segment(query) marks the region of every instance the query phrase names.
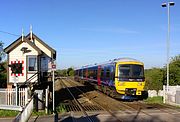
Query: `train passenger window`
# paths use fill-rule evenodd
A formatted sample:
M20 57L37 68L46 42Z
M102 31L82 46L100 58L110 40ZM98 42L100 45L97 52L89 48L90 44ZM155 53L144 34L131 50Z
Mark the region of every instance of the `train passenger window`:
M78 69L77 71L77 74L75 75L79 76L80 73Z
M90 70L88 70L88 78L90 78Z
M100 79L103 80L104 78L104 69L101 69Z
M114 67L111 67L110 75L110 79L113 80L114 80L115 72L114 71Z
M86 69L83 69L83 77L86 77Z
M88 76L89 75L88 77L91 78L93 78L93 70L89 70Z
M82 70L80 68L79 72L79 76L82 76Z
M108 68L106 71L106 79L109 79L110 77L110 70Z
M85 77L88 77L88 69L86 69L85 73Z
M93 77L93 79L97 79L97 70L94 70Z

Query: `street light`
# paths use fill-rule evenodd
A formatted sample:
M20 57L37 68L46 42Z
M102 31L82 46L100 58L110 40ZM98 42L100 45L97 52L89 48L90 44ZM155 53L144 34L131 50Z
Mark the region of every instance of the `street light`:
M168 21L168 26L167 39L167 91L168 93L169 85L169 50L170 46L169 48L170 40L170 6L174 6L176 4L173 2L167 2L169 3L164 3L163 2L162 7L167 7Z

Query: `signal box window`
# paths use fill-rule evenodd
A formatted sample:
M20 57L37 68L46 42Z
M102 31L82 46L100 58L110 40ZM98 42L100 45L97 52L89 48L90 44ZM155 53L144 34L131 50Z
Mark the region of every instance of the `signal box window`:
M37 71L37 57L35 56L28 56L28 71Z

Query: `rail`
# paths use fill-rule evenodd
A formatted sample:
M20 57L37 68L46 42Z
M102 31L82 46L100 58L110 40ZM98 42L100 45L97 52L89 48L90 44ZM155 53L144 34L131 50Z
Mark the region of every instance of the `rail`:
M90 100L94 103L101 107L102 108L112 116L118 120L116 121L123 122L124 120L122 118L118 117L110 110L102 106L98 103L92 99L90 98L88 98L90 97L85 94L84 93L83 91L76 87L75 88L81 92L82 92L82 93L86 98ZM68 79L69 81L70 79L72 84L73 83L77 85L79 84L77 84L73 82L72 83L73 80L69 78Z
M84 117L88 120L86 121L93 122L93 120L92 120L84 109L82 105L80 103L74 96L72 92L70 90L65 83L62 82L62 84L67 90L70 94L75 102L77 104L81 111L85 116Z
M104 107L95 101L87 95L80 89L76 87L75 87L77 90L81 92L83 96L87 98L88 100L97 105L101 108L108 113L113 117L115 118L117 122L122 122L126 120L123 120L123 118L118 117L110 110ZM74 82L73 81L71 78L67 78L66 80L71 81L71 83L78 85L80 85Z
M136 110L138 114L139 112L140 114L140 112L147 116L152 117L152 115L151 115L146 111L143 110L143 108L150 108L150 109L154 108L162 112L169 113L167 114L172 114L172 115L175 113L172 113L168 110L170 109L165 108L167 109L161 109L161 106L165 106L166 105L162 105L156 106L144 104L143 102L137 101L133 102L133 104L130 103L132 102L123 102L115 99L113 100L119 101L119 105L120 103L122 107L127 108L127 109L135 112ZM95 101L92 100L90 101L94 102L100 106L104 109L110 114L118 120L121 121L126 121L122 119L124 118L120 118L118 115L118 117L109 109L105 108ZM69 78L67 80L69 81L70 79L72 84L73 83L77 85L80 84L76 82L72 82L75 81ZM98 91L97 92L99 93L103 95L104 96L108 96ZM83 93L83 94L87 96L88 99L88 96L87 95ZM178 111L177 113L179 113Z
M134 102L126 101L121 101L117 99L112 99L114 100L112 102L115 100L116 102L120 102L116 105L121 106L120 113L125 113L121 116L118 115L120 114L116 114L120 111L116 111L116 109L113 110L113 107L112 109L108 107L104 106L108 104L103 104L102 102L98 102L99 100L99 99L92 99L92 98L92 97L95 92L92 92L93 94L89 94L89 91L87 95L86 93L86 89L83 88L85 87L80 87L83 85L79 83L74 81L73 79L64 79L64 82L69 84L67 85L70 86L74 86L71 88L75 89L75 87L79 88L80 91L81 89L83 93L84 90L84 94L90 97L92 100L90 102L93 100L98 103L100 103L100 105L105 107L106 108L107 108L107 112L109 109L109 113L112 113L112 116L115 115L114 117L116 117L120 120L118 121L125 121L130 120L135 121L142 117L143 118L149 120L147 121L152 121L156 120L158 121L162 121L161 116L162 114L166 114L172 116L177 115L180 113L180 109L164 104L150 103L146 103L142 101L132 101ZM131 115L132 118L126 118L123 116L127 114ZM76 90L78 93L78 97L81 96L82 98L82 94L80 93ZM100 92L103 95L107 97L108 97L107 95L103 94ZM159 113L163 113L161 114L155 114L156 112ZM112 98L108 98L107 100L110 99ZM165 121L167 120L163 118ZM75 84L77 85L72 85ZM102 97L103 99L103 96Z

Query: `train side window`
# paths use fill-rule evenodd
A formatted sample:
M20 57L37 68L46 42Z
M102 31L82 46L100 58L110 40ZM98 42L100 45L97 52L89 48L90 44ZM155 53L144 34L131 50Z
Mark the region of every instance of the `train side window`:
M75 77L77 75L77 71L75 71Z
M82 70L80 68L79 72L79 76L82 77Z
M93 76L93 70L90 69L89 72L89 78L92 78Z
M88 70L88 78L90 78L90 70Z
M83 69L83 77L86 77L86 69Z
M80 74L80 70L76 71L78 72L77 75L78 77Z
M100 79L103 80L104 78L104 69L101 69Z
M89 76L88 71L90 70L86 69L85 72L85 77L89 78L87 77Z
M115 73L114 68L115 67L111 67L110 75L110 79L113 80L114 80Z
M94 70L93 77L95 79L97 79L97 70Z
M110 70L108 69L106 69L106 79L109 79L110 77Z
M76 73L77 76L79 76L79 70L77 70Z

